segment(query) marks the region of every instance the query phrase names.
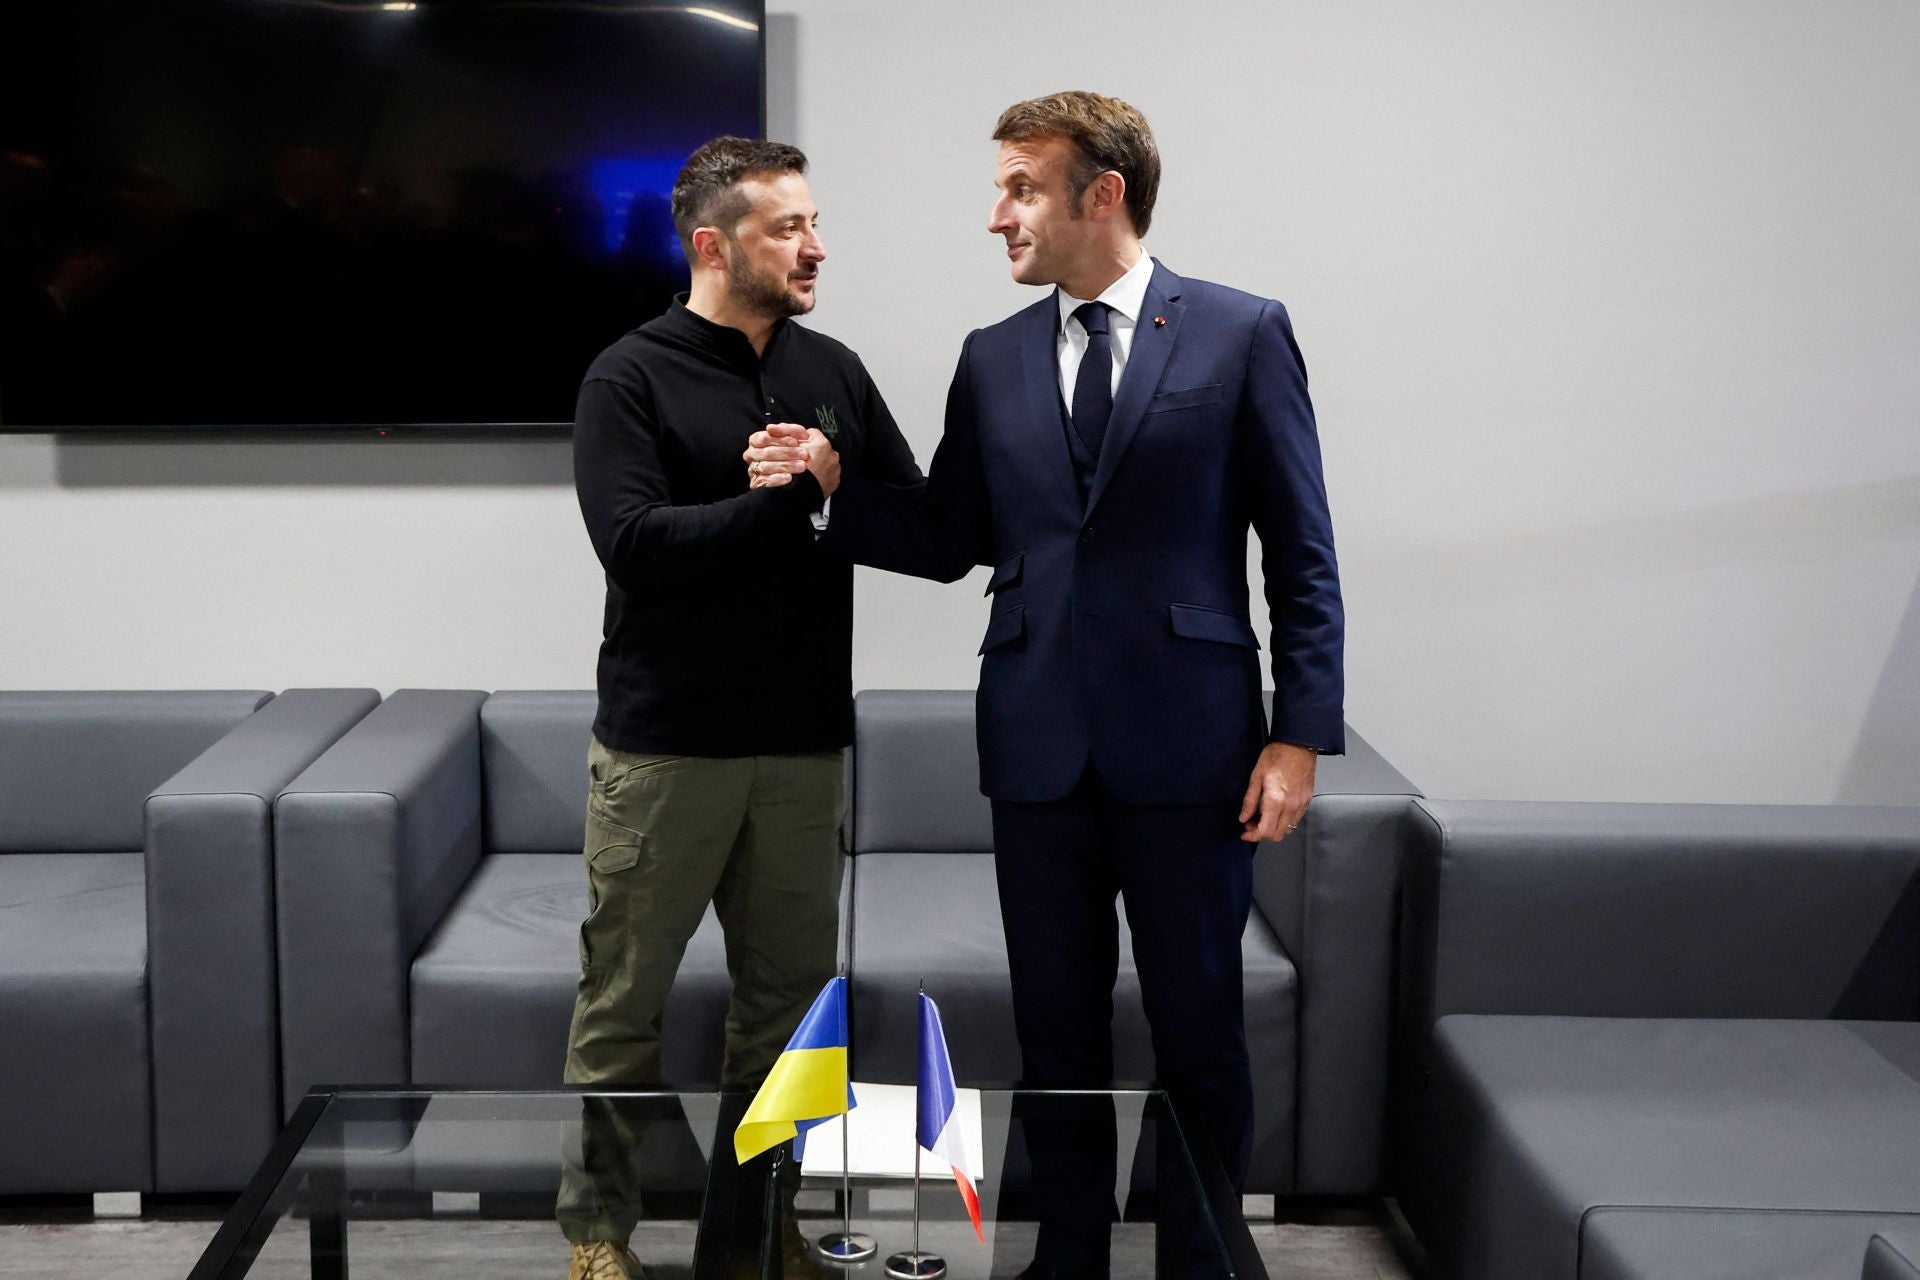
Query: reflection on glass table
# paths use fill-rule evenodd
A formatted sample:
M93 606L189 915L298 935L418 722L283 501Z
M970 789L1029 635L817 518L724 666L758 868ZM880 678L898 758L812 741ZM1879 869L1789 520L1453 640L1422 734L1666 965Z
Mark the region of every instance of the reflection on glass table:
M569 1239L625 1242L652 1280L830 1277L883 1280L885 1257L911 1246L915 1225L912 1180L854 1176L848 1200L839 1177L804 1177L784 1147L738 1165L730 1136L750 1097L743 1093L615 1092L583 1089L546 1092L320 1090L310 1093L192 1272L192 1280L240 1277L372 1278L565 1276ZM944 1256L950 1277L1248 1277L1266 1280L1234 1197L1210 1151L1190 1148L1181 1105L1156 1092L987 1092L981 1093L983 1244L946 1169L929 1160L923 1174L919 1229L922 1249ZM878 1255L854 1267L828 1262L814 1246L850 1213L855 1228L876 1238Z

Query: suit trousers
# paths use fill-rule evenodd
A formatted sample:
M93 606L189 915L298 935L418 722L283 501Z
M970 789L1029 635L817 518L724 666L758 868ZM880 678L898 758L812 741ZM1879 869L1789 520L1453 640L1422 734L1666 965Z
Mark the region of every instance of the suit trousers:
M1202 1117L1209 1138L1235 1187L1243 1186L1252 1150L1252 1088L1244 1022L1242 944L1252 898L1252 845L1241 840L1237 801L1191 806L1133 806L1113 794L1090 766L1073 791L1061 800L1043 803L993 802L995 861L1025 1083L1033 1087L1106 1087L1113 1079L1112 998L1119 956L1115 897L1124 905L1154 1051L1157 1083L1171 1093L1185 1094Z

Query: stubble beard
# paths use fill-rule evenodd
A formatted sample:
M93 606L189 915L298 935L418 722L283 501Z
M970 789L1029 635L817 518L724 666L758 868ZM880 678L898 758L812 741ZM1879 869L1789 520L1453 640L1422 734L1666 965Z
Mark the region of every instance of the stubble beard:
M730 261L727 273L727 292L738 304L754 313L774 319L790 318L807 314L812 309L813 299L797 297L789 287L787 275L755 271L752 266L736 259Z

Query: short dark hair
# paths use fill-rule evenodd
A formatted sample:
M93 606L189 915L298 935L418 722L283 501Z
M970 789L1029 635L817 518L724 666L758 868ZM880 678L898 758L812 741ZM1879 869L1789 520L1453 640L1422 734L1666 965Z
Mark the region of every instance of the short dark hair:
M1149 228L1160 179L1160 160L1153 134L1142 113L1124 101L1085 91L1067 91L1016 103L1002 114L992 136L996 142L1017 142L1056 137L1070 141L1078 152L1079 162L1068 175L1076 217L1083 193L1102 172L1113 169L1125 182L1125 202L1135 233L1144 237Z
M688 159L676 179L671 198L672 219L689 266L696 260L691 237L699 226L733 227L752 207L739 185L746 178L791 173L805 174L809 161L798 147L772 141L723 136L703 144Z

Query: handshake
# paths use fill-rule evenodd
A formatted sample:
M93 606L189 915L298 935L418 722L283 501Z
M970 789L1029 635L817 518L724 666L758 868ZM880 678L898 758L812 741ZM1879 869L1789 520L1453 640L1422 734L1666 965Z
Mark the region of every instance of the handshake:
M821 430L790 423L777 423L752 435L742 456L747 465L751 488L777 487L788 484L799 472L812 471L824 495L830 497L838 486L840 475L840 456Z

